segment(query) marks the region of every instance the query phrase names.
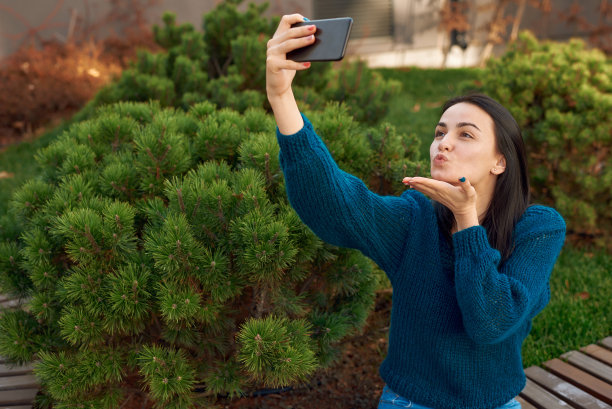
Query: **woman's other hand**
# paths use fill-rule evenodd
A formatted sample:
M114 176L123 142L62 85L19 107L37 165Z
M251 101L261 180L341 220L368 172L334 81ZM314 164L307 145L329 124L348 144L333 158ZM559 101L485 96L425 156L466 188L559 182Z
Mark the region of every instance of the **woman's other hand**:
M295 75L297 70L304 70L310 67L310 62L300 63L289 60L286 57L287 53L294 50L311 44L315 42L314 34L316 30L316 26L312 25L307 25L294 28L290 28L293 24L305 21L304 17L299 14L292 14L283 16L277 29L272 38L267 42L266 77L266 89L269 100L282 97L291 91L291 84Z
M479 217L476 205L477 203L477 194L475 189L466 178L459 179L457 185L446 182L428 178L418 177L405 177L402 182L406 185L415 189L447 207L453 212L456 222L455 231L462 230L479 224Z

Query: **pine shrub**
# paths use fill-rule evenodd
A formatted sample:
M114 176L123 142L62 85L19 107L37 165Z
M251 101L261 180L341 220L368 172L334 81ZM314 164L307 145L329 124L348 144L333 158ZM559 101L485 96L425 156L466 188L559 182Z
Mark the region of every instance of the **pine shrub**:
M612 242L612 216L609 211L612 200L612 167L610 163L610 152L612 148L612 63L601 51L594 49L589 50L581 40L572 40L568 43L538 42L532 34L525 32L520 37L501 58L490 60L483 74L482 89L508 107L522 128L527 147L533 196L535 201L553 206L561 212L567 222L569 235L579 243L596 244L609 247Z
M35 371L41 382L43 392L56 408L116 408L134 388L142 387L159 408L189 408L201 400L193 392L200 387L211 400L220 395L238 396L254 388L283 386L305 381L318 368L329 365L337 357L339 340L360 330L372 306L376 284L372 263L358 252L323 244L300 220L286 199L272 116L261 108L251 108L242 113L207 102L194 104L188 112L156 103L123 102L100 107L90 119L73 125L52 144L40 150L35 157L44 172L14 193L11 208L21 227L18 239L0 243L1 290L32 297L25 311L6 312L0 320L0 354L18 362L38 360ZM308 112L341 166L369 180L376 190L401 190L401 176L420 166L411 152L419 152L414 138L397 134L389 125L369 127L354 120L343 105L332 103L323 111Z

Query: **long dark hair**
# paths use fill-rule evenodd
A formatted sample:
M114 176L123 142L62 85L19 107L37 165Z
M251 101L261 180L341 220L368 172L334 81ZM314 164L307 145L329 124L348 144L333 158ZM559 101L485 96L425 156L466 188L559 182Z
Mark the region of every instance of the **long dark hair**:
M512 233L517 222L529 205L530 195L530 190L525 148L520 128L510 112L498 102L492 98L482 94L470 94L447 100L442 109L442 114L453 105L464 102L477 106L487 112L494 122L494 130L497 148L507 161L505 171L498 176L491 201L481 225L486 229L490 245L500 251L502 262L509 257L513 249L513 240ZM439 223L443 231L450 237L454 221L454 215L447 207L436 202L434 205Z

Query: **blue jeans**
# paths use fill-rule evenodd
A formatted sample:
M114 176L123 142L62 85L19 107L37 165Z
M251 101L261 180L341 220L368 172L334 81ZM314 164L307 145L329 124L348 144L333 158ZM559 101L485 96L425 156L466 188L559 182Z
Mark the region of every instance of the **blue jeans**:
M395 409L400 408L423 409L433 409L414 403L407 399L399 395L392 391L389 387L385 385L382 395L379 401L378 409ZM521 407L520 403L514 399L501 406L495 409L520 409Z

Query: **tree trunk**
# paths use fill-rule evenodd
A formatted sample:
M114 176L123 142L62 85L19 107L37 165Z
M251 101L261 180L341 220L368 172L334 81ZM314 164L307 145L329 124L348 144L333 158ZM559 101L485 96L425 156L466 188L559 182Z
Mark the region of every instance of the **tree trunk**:
M520 0L519 6L513 24L512 30L510 36L510 42L514 42L516 40L525 9L527 0Z
M503 23L504 12L509 0L498 0L496 6L494 14L493 12L493 17L489 26L488 38L485 46L481 55L480 64L478 64L482 67L491 55L496 42L495 40L498 35L498 31L501 31L499 26L504 24Z

